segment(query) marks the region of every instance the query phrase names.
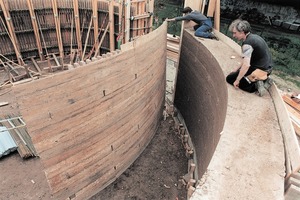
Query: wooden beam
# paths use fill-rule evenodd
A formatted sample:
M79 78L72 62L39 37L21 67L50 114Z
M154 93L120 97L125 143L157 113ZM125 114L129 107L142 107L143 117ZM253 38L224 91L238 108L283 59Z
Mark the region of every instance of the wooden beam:
M216 0L215 10L214 15L214 28L219 31L220 31L220 0Z
M130 38L130 12L131 2L130 0L126 0L125 9L126 10L125 17L126 21L125 19L125 43L129 42Z
M88 41L89 37L92 24L93 20L93 19L92 15L91 18L88 30L86 37L84 48L82 55L81 61L82 60L83 61L84 60L84 56L85 54Z
M148 6L147 5L148 10L145 10L150 13L151 13L151 15L148 21L148 26L150 27L149 32L153 31L153 24L154 8L154 0L150 0L147 2Z
M288 177L293 173L298 172L300 169L300 150L298 142L297 137L292 126L292 124L289 118L288 112L284 102L281 95L279 93L276 85L274 84L270 87L269 91L271 95L274 102L279 124L281 129L285 150L286 156L286 160L289 160L290 167L286 167L287 170L291 169L291 171L287 171L286 173L286 177Z
M82 55L82 48L81 35L80 22L79 13L78 0L73 0L74 11L75 21L76 36L77 40L78 52L79 57L83 56Z
M123 11L124 5L124 0L122 0L119 4L119 17L118 22L119 20L118 26L119 24L118 28L118 32L119 32L117 40L118 40L117 43L118 41L118 47L119 49L119 40L121 44L122 44L123 36L122 29L123 31L122 25L123 27L123 15L124 9Z
M110 27L110 23L111 23L110 21L107 25L107 26L102 36L98 46L95 52L94 58L95 56L96 58L99 52L100 47L101 48L102 43L104 39L108 29Z
M93 17L93 21L94 33L94 42L96 45L98 38L99 27L98 22L98 0L92 0Z
M286 103L292 107L299 112L300 112L300 104L297 103L291 99L292 98L286 95L283 95L282 97L285 103Z
M63 67L63 63L64 53L62 39L60 25L60 19L58 14L57 1L55 0L50 1L52 2L52 6L54 17L55 24L56 28L56 32L58 45L60 57L62 65L62 69Z
M0 0L0 5L4 15L7 26L7 30L8 28L7 34L9 35L9 39L10 38L14 48L18 62L20 65L24 65L24 62L20 53L20 47L16 36L15 31L11 17L9 12L5 4L9 3L8 2L4 0ZM6 28L5 24L2 25ZM3 20L2 22L4 23ZM1 19L2 21L2 18Z
M114 6L113 1L109 1L109 20L110 24L109 31L110 47L110 52L114 51L115 49L115 42L114 31L115 33L114 28Z
M31 20L35 36L37 46L40 59L40 60L44 61L45 57L44 59L43 51L40 38L39 30L35 14L32 2L32 0L27 0L27 3L29 10L31 18Z
M216 0L210 0L209 2L207 14L208 17L213 17L214 15L216 4Z

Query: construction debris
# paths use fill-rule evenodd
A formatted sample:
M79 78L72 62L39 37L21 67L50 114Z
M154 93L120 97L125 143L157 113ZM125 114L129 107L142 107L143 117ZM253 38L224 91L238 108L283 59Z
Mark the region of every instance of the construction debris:
M26 125L22 118L19 116L15 117L7 116L6 119L0 119L0 125L6 129L13 142L15 143L16 147L14 150L18 149L17 150L19 154L22 158L27 158L35 156L37 156L37 154L33 145L30 137L27 132ZM1 141L0 146L2 145L6 146L10 144L11 143L7 143L7 140L2 140L1 138L0 143ZM0 128L0 132L1 134L1 130Z
M14 152L17 148L17 146L10 134L6 127L0 126L0 159L3 156L7 155L12 152Z

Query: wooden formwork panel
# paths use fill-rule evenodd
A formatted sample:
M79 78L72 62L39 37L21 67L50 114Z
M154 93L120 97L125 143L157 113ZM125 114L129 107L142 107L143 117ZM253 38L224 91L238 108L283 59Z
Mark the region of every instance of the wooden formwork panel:
M101 46L103 52L112 51L118 47L114 43L118 36L125 36L127 30L123 30L121 26L125 27L127 22L126 18L132 18L132 27L128 32L133 40L139 36L149 33L152 29L153 0L149 1L144 0L138 1L132 1L132 6L127 6L126 1L92 0L19 0L1 0L0 11L1 22L0 23L0 30L2 46L0 46L0 51L5 56L9 56L10 59L16 59L15 54L19 53L23 56L27 55L32 56L39 56L41 53L45 55L60 52L61 57L63 52L70 53L70 45L74 49L78 48L81 53L81 46L86 46L87 52L92 49L96 40L100 40L105 29L109 21L113 24L106 35ZM130 15L125 17L126 9L132 12ZM109 5L113 6L110 12ZM14 47L12 42L16 43ZM35 16L31 16L34 12ZM9 34L13 36L9 38Z
M228 96L227 91L227 87L222 69L217 61L208 49L196 38L185 30L184 29L183 33L176 88L175 99L175 105L178 109L183 117L186 125L191 137L194 146L198 164L197 168L198 172L198 177L202 177L208 166L220 138L220 133L222 132L225 120L227 108L227 102Z
M85 199L93 195L104 188L129 167L145 148L155 133L160 120L164 103L165 87L166 41L166 22L162 27L149 34L142 37L130 44L119 53L92 62L68 71L29 83L18 85L13 88L23 117L27 125L29 134L44 166L44 170L55 199L64 199L68 198Z

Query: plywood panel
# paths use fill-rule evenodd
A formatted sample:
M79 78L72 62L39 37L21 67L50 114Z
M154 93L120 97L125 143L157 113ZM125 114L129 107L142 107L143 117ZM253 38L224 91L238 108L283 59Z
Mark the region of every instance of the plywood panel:
M227 101L228 97L224 74L215 58L200 41L184 29L183 34L178 73L175 98L175 106L178 108L184 119L188 130L191 136L195 148L198 164L197 168L199 177L201 177L205 172L217 145L224 125L227 107Z
M80 199L85 199L95 194L112 182L119 175L137 158L151 140L158 126L164 103L165 83L166 45L166 22L160 28L147 35L139 38L119 53L92 62L69 71L62 72L53 76L13 87L22 114L35 147L42 161L47 178L53 194L56 199L65 199L69 197Z

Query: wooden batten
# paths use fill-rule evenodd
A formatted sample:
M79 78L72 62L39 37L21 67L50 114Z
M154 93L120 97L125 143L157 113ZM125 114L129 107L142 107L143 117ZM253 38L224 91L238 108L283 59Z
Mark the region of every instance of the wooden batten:
M60 58L62 62L62 66L63 64L64 52L62 38L61 33L60 22L60 18L58 12L57 4L57 0L52 0L52 6L54 18L56 31L58 45Z
M44 57L42 48L41 43L40 37L39 30L35 14L32 2L32 0L27 0L27 3L31 18L31 20L34 31L35 38L37 46L40 59L41 60L43 61L45 59Z
M215 10L214 15L214 28L219 31L220 31L220 0L216 0Z
M126 26L125 24L125 43L129 42L130 40L130 21L131 5L131 1L129 0L124 0L126 1L125 12L126 10L125 17L126 21L125 22Z
M216 6L216 1L218 0L210 0L209 5L208 3L208 7L207 16L209 17L213 17L215 12Z
M9 3L5 0L0 0L0 5L4 15L8 31L7 32L12 43L16 54L17 56L18 63L21 65L24 65L24 60L23 62L22 55L20 53L20 48L19 43L16 36L13 24L9 11L7 10L7 6L5 6ZM2 25L5 26L5 24ZM2 18L1 19L2 21Z
M109 4L109 20L110 24L109 29L109 39L110 47L110 51L114 51L115 49L115 43L114 30L115 32L114 25L114 5L112 1L110 1Z
M94 35L94 44L96 44L98 40L98 35L99 31L97 30L99 29L98 25L99 27L98 22L98 0L92 0L92 5L93 15L93 19Z
M74 15L76 31L77 46L78 50L79 57L83 56L82 55L82 50L81 33L80 22L79 13L78 0L73 0L74 11Z

